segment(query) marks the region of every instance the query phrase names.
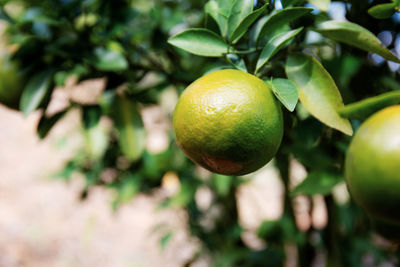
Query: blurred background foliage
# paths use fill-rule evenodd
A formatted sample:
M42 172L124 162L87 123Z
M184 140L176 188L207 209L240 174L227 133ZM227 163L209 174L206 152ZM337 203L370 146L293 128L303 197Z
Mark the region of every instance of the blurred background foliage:
M115 192L114 207L127 202L139 193L152 193L162 186L170 193L160 202L160 208L170 207L186 209L190 231L202 244L187 266L206 255L215 266L282 266L294 258L297 266L395 266L399 264L398 245L384 239L375 233L366 215L348 198L335 195L335 188L344 187L343 160L350 138L325 126L313 117L299 104L293 114L285 110L285 137L274 162L285 188L283 213L278 220L262 221L254 235L264 245L254 248L243 239L244 228L239 221L237 202L237 188L252 179L253 175L242 177L233 177L211 174L200 169L184 156L174 142L170 121L174 105L178 96L188 84L208 71L235 66L235 58L229 61L218 58L206 58L193 55L171 46L166 42L169 37L189 27L206 27L218 34L216 22L205 15L204 6L207 1L191 0L1 0L0 18L7 22L3 40L0 79L0 101L11 108L19 109L25 116L38 109L42 115L36 132L43 139L54 125L72 109L80 111L85 144L56 176L68 180L76 173L84 174L86 182L81 195L83 200L94 186L104 186ZM300 49L317 57L332 76L341 92L345 103L349 103L382 93L400 89L398 81L399 64L343 44L335 43L314 32L304 31L287 47L273 57L270 65L263 70L263 77L285 77L283 59L291 50ZM385 1L352 0L344 1L287 1L271 1L264 11L265 15L288 5L318 7L314 11L292 22L292 26L314 27L317 23L331 18L352 21L368 29L379 37L382 43L396 54L400 53L400 17L395 13L379 19L368 14L368 9ZM294 201L299 194L310 201L316 195L322 196L327 210L327 224L322 227L312 226L302 230L296 224ZM85 81L98 78L104 79L98 91L86 86L86 98L75 97L71 87ZM306 180L293 189L290 168L295 161L301 164L308 174ZM69 91L67 102L55 109L50 108L56 89ZM205 188L211 192L211 202L203 208L196 200L196 194ZM146 112L155 106L161 121L146 122ZM236 46L245 49L249 48L250 37L245 36ZM173 233L168 233L159 242L164 247ZM254 60L250 52L242 58L248 63ZM259 8L269 1L256 1L255 6ZM352 119L353 128L357 128L361 121ZM330 9L320 8L327 3Z

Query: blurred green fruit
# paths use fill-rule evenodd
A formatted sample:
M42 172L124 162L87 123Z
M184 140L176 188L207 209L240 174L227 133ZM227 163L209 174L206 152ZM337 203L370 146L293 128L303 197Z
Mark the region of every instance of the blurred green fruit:
M25 85L25 79L24 75L20 69L20 65L16 62L12 60L10 54L4 51L0 57L0 103L14 109L18 109L19 103L20 98Z

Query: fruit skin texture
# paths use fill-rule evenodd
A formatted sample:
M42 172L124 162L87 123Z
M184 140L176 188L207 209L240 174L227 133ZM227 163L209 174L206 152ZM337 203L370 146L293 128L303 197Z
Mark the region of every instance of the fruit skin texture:
M350 146L346 157L345 170L348 186L352 195L358 204L363 207L370 216L377 219L391 223L400 223L400 105L396 105L384 109L374 114L362 124L353 139Z
M173 116L173 123L175 138L178 145L190 159L212 172L229 175L243 175L257 170L272 159L280 146L283 134L283 121L281 108L268 85L260 79L250 74L236 70L227 69L213 72L198 79L186 88L176 105Z

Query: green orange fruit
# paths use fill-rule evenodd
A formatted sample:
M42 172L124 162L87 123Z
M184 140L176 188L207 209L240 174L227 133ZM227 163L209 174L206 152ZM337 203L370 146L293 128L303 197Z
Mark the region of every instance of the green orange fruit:
M186 88L176 105L173 116L173 125L175 137L177 144L190 159L212 172L229 175L243 175L255 171L270 161L276 153L280 145L283 134L283 121L281 108L269 86L263 81L253 75L237 70L227 69L213 72L198 79Z
M384 109L374 114L363 123L356 133L351 143L346 157L345 170L348 185L350 192L358 204L372 217L376 219L393 223L400 223L400 105L395 105Z
M20 67L18 63L11 59L8 53L3 51L0 55L0 103L12 108L18 109L19 101L23 90L25 85L25 79L24 74L20 71Z

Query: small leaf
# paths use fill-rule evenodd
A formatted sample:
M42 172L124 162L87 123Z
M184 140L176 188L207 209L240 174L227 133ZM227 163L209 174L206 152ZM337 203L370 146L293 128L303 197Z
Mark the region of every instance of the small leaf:
M295 8L290 8L279 10L275 13L271 15L267 18L257 25L255 34L255 40L257 40L257 43L262 39L266 37L274 35L274 33L279 32L281 27L287 25L291 22L300 17L309 13L313 10L312 8L294 7Z
M177 34L169 38L168 43L196 55L202 56L215 57L220 57L228 52L228 46L222 38L210 30L204 29L198 28L200 29L189 29L183 32Z
M26 116L39 107L46 95L47 95L51 85L52 77L54 72L51 70L45 70L33 76L28 82L21 96L20 103L20 109L23 113Z
M11 24L14 24L15 22L8 14L3 7L0 7L0 19L1 19Z
M400 60L385 47L381 43L377 37L372 33L366 29L354 23L349 22L335 21L327 21L322 23L321 23L315 31L333 40L347 44L369 52L375 53L387 59L395 62L400 63Z
M224 197L228 195L232 185L234 179L232 176L228 176L216 174L214 174L212 178L212 182L216 192L217 192L218 195Z
M282 228L281 221L279 220L274 220L270 221L263 221L259 227L257 231L257 236L264 239L271 241L279 241L282 237Z
M217 23L221 33L221 35L226 36L228 30L227 23L228 14L224 14L223 10L220 9L219 3L222 3L214 0L211 0L206 3L205 8L205 13L211 16L215 21Z
M54 80L57 86L65 86L65 83L67 79L71 76L76 76L78 80L79 80L81 76L86 74L88 73L88 69L82 65L81 64L77 64L74 68L68 71L58 71L54 76Z
M400 104L400 91L394 91L392 92L385 93L378 96L367 98L362 100L358 102L352 103L345 106L339 110L339 114L343 117L347 118L363 120L367 118L376 112L386 107L397 104Z
M269 4L265 4L264 6L254 11L247 16L242 21L236 28L232 33L229 39L230 39L233 44L234 44L239 41L242 36L246 33L248 29L255 20L261 15L268 5Z
M380 19L384 19L389 18L396 12L395 7L396 7L396 3L387 3L383 4L379 4L368 9L368 13L375 18Z
M231 9L228 20L228 36L231 36L232 34L235 30L241 23L253 10L253 8L254 0L235 0Z
M106 49L101 47L97 47L94 52L93 65L98 69L102 71L119 71L126 70L128 67L128 62L124 56L124 55L119 52L111 50Z
M329 8L330 2L332 1L328 0L308 0L308 2L312 4L320 10L324 12L326 12Z
M305 54L295 53L288 57L285 68L286 73L289 79L295 83L299 91L299 98L304 107L316 118L327 125L340 131L348 135L352 135L353 131L349 121L340 117L337 111L344 106L341 95L332 78L329 74L317 60L311 56Z
M231 64L232 65L239 70L241 70L245 72L247 72L247 69L244 60L236 54L228 54L226 55L228 60Z
M256 68L256 72L266 63L267 63L270 58L286 45L290 42L290 40L296 36L303 28L302 26L301 28L287 32L281 33L277 35L270 39L263 49L257 62Z
M287 109L291 112L293 112L295 108L298 101L298 90L294 83L289 80L280 78L277 78L267 83L271 86L272 90L276 96Z
M164 250L166 249L167 245L171 239L173 235L173 233L171 232L169 232L163 236L160 241L161 249Z
M38 136L42 139L45 138L54 125L67 113L68 109L59 112L55 114L50 117L46 117L45 115L42 116L38 124L37 129Z
M142 121L136 102L132 101L132 100L122 96L116 96L113 103L112 115L115 125L116 129L118 130L119 136L118 140L120 148L122 152L126 157L132 161L137 161L141 157L145 147L145 133Z
M319 194L324 195L328 195L337 184L344 181L343 177L329 173L323 172L312 172L307 175L307 177L291 192L291 196L302 195L314 195Z
M142 178L139 174L135 173L134 174L128 173L124 173L119 178L120 182L116 185L117 195L114 201L114 205L117 206L117 205L125 203L129 201L135 196L139 193L141 185L142 179Z
M82 120L84 128L85 146L86 152L90 159L98 160L98 159L102 158L108 146L109 136L106 130L100 123L100 121L102 114L102 109L98 106L84 106L82 114Z

